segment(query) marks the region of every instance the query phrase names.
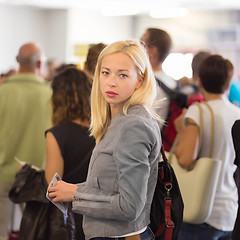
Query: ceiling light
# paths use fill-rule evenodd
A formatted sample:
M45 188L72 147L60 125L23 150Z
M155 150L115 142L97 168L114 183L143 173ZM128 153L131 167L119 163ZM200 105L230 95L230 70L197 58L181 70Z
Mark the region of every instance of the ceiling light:
M149 15L153 18L173 18L184 17L188 15L188 10L184 8L162 8L158 9L154 9L150 11Z
M126 16L135 15L139 13L139 10L135 8L129 7L131 8L125 9L127 8L122 9L124 8L111 7L107 7L107 9L105 6L105 8L101 10L101 14L104 16Z

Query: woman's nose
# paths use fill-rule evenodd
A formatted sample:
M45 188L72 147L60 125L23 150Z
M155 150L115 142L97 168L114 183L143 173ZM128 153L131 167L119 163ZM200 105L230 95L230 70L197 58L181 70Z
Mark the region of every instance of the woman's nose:
M109 80L109 84L111 87L115 87L116 85L116 79L114 75L112 75Z
M111 87L115 87L116 86L115 82L112 82L111 85Z

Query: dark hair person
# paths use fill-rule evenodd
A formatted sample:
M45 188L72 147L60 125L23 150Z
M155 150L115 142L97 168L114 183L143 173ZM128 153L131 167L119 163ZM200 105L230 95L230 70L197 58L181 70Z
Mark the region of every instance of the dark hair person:
M233 162L235 154L231 134L231 129L234 122L240 118L240 109L231 103L224 94L228 87L233 74L233 66L231 62L219 55L209 55L201 64L199 70L199 86L200 90L204 96L206 102L212 110L214 117L214 140L212 157L222 161L218 184L211 214L205 222L200 224L183 223L178 238L180 240L190 240L194 239L199 240L206 239L210 240L223 239L231 239L232 232L237 213L238 202L238 194L236 185L233 176L236 169ZM206 104L201 103L203 114L203 120L202 139L199 152L198 153L199 139L199 128L200 124L198 107L192 104L183 115L184 121L184 126L182 121L178 121L178 130L181 135L179 143L175 153L179 164L184 168L190 167L197 157L209 157L211 132L211 113Z
M52 99L52 106L53 110L52 121L53 125L57 125L59 124L77 120L81 122L82 125L88 125L90 120L90 102L89 95L90 97L91 86L88 81L86 74L82 71L79 70L75 67L68 67L61 71L53 80L51 85L53 90Z
M63 180L72 183L80 183L85 181L87 174L90 157L95 144L94 138L89 136L89 131L88 131L90 119L90 96L91 86L85 73L75 67L70 66L65 68L56 76L52 79L52 88L53 92L52 97L52 110L53 108L52 122L54 127L46 131L46 141L47 155L45 172L45 176L48 183L49 184L54 174L57 172ZM85 239L82 229L82 215L78 214L74 214L75 220L76 239Z

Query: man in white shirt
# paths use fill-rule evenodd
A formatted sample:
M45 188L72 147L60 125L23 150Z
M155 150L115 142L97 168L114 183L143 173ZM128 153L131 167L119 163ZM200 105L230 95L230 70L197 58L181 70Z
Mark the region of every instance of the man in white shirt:
M150 62L156 79L159 80L170 89L174 90L178 89L178 82L166 74L162 69L162 65L164 61L169 54L172 46L172 41L170 35L165 31L161 29L153 28L148 28L142 36L141 39L147 50L149 57ZM157 95L156 100L165 99L160 103L160 107L157 108L156 111L163 120L167 119L170 101L169 96L164 89L160 86L158 82L156 81L157 87ZM161 127L162 130L162 126Z

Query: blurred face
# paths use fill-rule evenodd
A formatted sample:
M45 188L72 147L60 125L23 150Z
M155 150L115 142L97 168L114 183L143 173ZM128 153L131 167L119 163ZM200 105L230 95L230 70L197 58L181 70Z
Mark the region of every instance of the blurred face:
M142 41L145 48L148 54L151 65L154 66L154 64L153 60L157 53L157 51L155 50L157 50L155 46L151 46L147 45L150 43L148 43L149 37L149 32L147 31L142 35L141 40Z
M101 92L105 99L110 105L111 113L111 117L113 117L123 110L123 107L126 101L131 97L135 90L141 86L144 77L137 75L137 69L134 63L130 57L122 53L116 53L105 56L102 60L100 75L100 86Z
M142 35L141 40L144 44L145 48L147 49L149 34L147 31Z

